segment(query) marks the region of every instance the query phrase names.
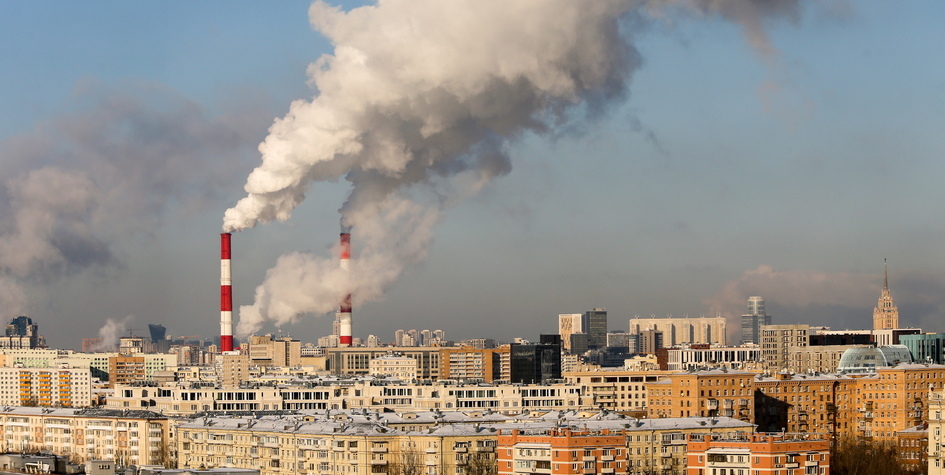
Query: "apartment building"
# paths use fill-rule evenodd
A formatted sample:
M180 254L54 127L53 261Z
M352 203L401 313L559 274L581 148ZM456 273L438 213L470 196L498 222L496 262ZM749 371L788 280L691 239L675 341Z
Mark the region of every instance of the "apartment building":
M754 380L756 413L755 422L760 432L778 432L822 434L839 437L856 435L857 427L857 415L856 398L858 380L846 375L813 373L801 374L782 373L758 375Z
M785 475L830 474L830 440L782 433L750 433L752 434L723 435L690 434L687 446L687 475L704 475L766 473Z
M167 417L151 411L133 410L120 411L97 409L61 409L30 407L5 407L0 414L0 432L5 434L1 450L25 452L41 451L69 456L72 463L83 463L89 460L111 460L127 465L139 465L170 464L174 459L171 440L170 422Z
M91 387L92 381L90 368L18 368L0 367L0 404L7 406L75 407L88 407L93 403Z
M594 366L580 366L571 371L565 372L561 375L568 383L579 387L581 398L580 407L600 408L630 414L645 413L647 406L647 393L646 384L656 382L662 379L673 372L663 371L645 371L614 369L606 369Z
M856 403L858 412L858 436L880 441L896 442L896 433L921 424L929 418L929 392L940 391L945 387L945 365L925 364L900 364L892 367L878 368L875 374L857 379Z
M649 418L668 417L689 417L696 416L705 417L722 416L731 417L749 422L754 421L754 396L753 381L756 374L742 371L710 370L671 374L659 381L647 384L647 410Z
M931 391L928 402L929 410L927 436L928 440L927 447L928 475L945 475L945 391Z
M410 473L436 475L464 473L467 466L494 465L495 432L468 425L445 424L420 431L402 431L389 428L378 420L353 423L349 420L333 420L326 414L327 419L313 416L237 417L218 417L201 419L179 425L177 441L178 464L181 468L230 466L260 470L261 475L300 474L316 474L331 475L349 473Z
M497 474L502 475L533 474L533 473L556 474L610 473L616 475L627 474L627 450L624 444L626 437L622 432L579 430L563 428L547 430L523 430L499 431L497 443Z
M446 379L491 382L500 380L509 381L511 377L510 358L510 346L505 346L498 348L477 348L466 346L464 347L440 348L438 357L439 365L439 379Z
M712 317L702 317L664 318L633 318L629 320L629 334L638 334L650 330L655 330L662 333L662 346L669 347L686 344L703 344L726 345L726 319L720 316Z
M761 325L761 359L766 370L776 372L785 370L799 373L799 369L790 367L791 354L798 349L809 347L810 326L805 324L798 324L794 325Z
M421 410L487 409L498 412L515 413L523 409L540 410L582 409L580 387L566 383L524 385L498 384L460 384L448 381L440 381L429 384L410 383L376 378L350 379L302 380L289 384L291 378L285 378L276 384L242 388L223 388L181 383L156 385L152 384L118 385L104 406L115 409L146 407L172 415L186 415L204 411L256 411L298 409L349 409L396 410L400 411Z

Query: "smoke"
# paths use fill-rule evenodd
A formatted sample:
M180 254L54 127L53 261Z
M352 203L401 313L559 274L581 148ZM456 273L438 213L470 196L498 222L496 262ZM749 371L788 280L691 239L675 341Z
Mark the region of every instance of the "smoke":
M872 312L880 296L883 283L883 273L828 272L800 269L782 271L769 266L760 266L755 269L744 272L742 276L724 284L719 292L703 302L713 312L728 318L730 330L737 331L740 324L738 317L747 310L746 303L749 296L764 296L774 324L797 323L833 326L841 328L872 328ZM892 270L889 278L890 292L900 310L900 326L929 326L941 330L941 316L945 311L945 276L918 270ZM775 314L770 310L772 306L779 307L784 314Z
M635 28L679 10L733 21L742 26L751 46L766 58L774 53L761 26L769 17L797 18L797 2L717 1L656 1L603 0L584 2L561 0L507 2L496 0L388 0L346 12L316 1L309 10L310 23L334 44L334 54L323 56L309 68L310 84L318 91L314 99L293 101L287 115L275 121L260 148L262 162L246 179L246 196L224 214L224 231L237 231L275 220L287 221L312 182L348 180L352 192L341 210L345 224L354 226L353 237L359 251L349 280L324 267L337 267L337 261L293 254L280 260L257 290L254 305L241 307L238 334L244 336L260 328L266 319L286 324L305 313L329 313L350 289L360 303L380 296L408 266L423 259L432 238L432 228L445 210L512 170L506 144L524 134L558 134L572 124L600 117L606 108L625 97L632 74L641 66L641 57L633 42Z
M134 315L129 315L120 320L117 320L109 318L103 327L99 329L98 333L100 341L92 351L103 352L114 351L119 348L120 338L127 330L128 324L134 319Z
M145 84L102 85L89 83L80 85L66 107L70 112L37 125L32 131L0 141L0 169L4 178L0 185L0 192L6 199L0 201L0 304L9 309L26 310L30 288L92 269L122 269L124 265L120 245L130 237L146 238L162 223L169 209L182 210L184 215L210 206L215 194L237 180L218 164L221 157L245 154L250 144L241 128L252 124L242 123L245 112L209 118L197 105L160 86Z

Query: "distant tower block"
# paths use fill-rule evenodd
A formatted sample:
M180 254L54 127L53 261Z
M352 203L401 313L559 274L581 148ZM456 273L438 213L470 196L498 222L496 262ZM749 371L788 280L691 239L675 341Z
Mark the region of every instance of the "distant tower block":
M231 233L221 233L221 314L220 323L221 327L220 340L220 348L221 352L233 351L232 320L232 294L231 271L230 259L231 259Z
M887 329L899 329L899 312L889 291L888 282L887 266L884 258L884 280L882 292L874 311L873 316L873 324L874 330Z
M352 344L352 322L351 318L352 308L352 294L347 293L340 304L338 313L339 329L339 346L344 347L350 347ZM350 257L350 226L342 226L340 237L340 265L341 269L347 272L349 271Z

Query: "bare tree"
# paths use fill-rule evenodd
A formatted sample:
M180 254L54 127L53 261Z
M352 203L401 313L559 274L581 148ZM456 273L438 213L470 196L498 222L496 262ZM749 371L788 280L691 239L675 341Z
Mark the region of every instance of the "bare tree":
M497 475L497 462L491 453L474 452L469 455L466 460L466 468L465 473L468 475Z
M399 452L392 455L392 459L388 464L388 475L421 475L423 471L423 457L418 448L412 446L404 447L402 446Z

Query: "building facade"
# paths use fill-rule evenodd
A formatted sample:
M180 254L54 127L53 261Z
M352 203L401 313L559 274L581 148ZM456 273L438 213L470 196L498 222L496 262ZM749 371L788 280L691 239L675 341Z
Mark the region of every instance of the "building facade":
M629 320L629 334L639 334L647 330L656 330L662 332L663 346L668 347L686 344L710 344L726 346L726 319L720 316L716 317L708 317L663 318L634 318Z

